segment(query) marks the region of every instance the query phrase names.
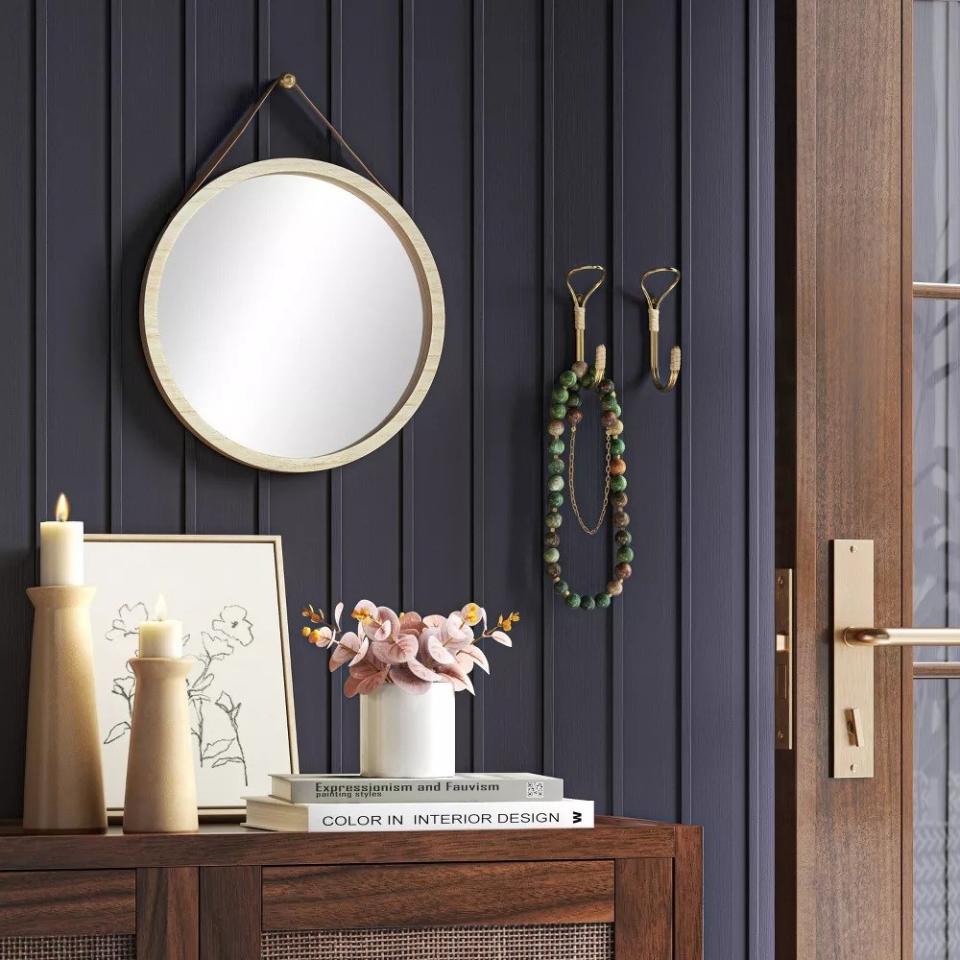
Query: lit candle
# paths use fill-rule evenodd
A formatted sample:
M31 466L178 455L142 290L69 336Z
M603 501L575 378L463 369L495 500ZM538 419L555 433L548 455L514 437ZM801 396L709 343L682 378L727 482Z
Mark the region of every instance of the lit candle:
M138 654L140 658L180 658L182 654L182 622L178 620L170 620L166 618L166 605L162 595L157 598L153 619L142 622L139 627L139 649Z
M83 521L69 521L69 502L62 492L57 499L55 510L55 520L40 522L40 586L79 586L84 584Z

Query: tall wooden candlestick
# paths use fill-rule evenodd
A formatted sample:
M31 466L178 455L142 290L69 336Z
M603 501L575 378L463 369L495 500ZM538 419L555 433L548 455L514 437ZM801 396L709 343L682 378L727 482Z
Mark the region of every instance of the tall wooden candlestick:
M26 590L35 610L31 658L24 794L24 829L30 832L53 833L103 832L107 825L102 772L99 728L96 708L92 642L89 610L95 591L91 586L41 586Z

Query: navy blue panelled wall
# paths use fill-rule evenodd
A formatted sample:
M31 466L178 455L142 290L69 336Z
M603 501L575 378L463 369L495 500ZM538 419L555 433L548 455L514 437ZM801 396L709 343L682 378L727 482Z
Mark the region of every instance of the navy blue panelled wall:
M570 794L595 798L599 811L699 823L705 826L706 945L712 960L770 957L772 833L772 549L772 351L770 289L771 14L767 0L76 0L5 0L0 15L0 226L3 256L0 262L0 604L0 816L17 816L20 807L30 616L23 589L34 581L36 526L62 488L91 532L277 533L283 536L301 764L305 770L351 770L358 761L358 711L326 669L326 656L300 640L296 615L303 603L369 598L405 609L449 611L474 597L492 610L520 610L514 649L495 648L475 698L458 697L458 759L462 769L538 769L566 777ZM150 245L198 167L266 80L289 69L411 213L432 245L443 278L448 322L442 362L430 395L406 431L377 452L339 471L309 475L269 475L230 462L186 434L153 387L140 349L138 287ZM572 611L556 600L540 569L545 390L572 350L570 306L562 275L579 263L606 263L610 281L589 303L587 344L607 343L623 403L636 560L624 596L608 613ZM342 160L296 98L280 91L230 156L227 165L292 155ZM685 271L681 290L663 307L664 351L678 338L684 350L680 390L661 397L649 382L646 319L638 284L644 269L671 264ZM584 537L569 517L563 531L564 576L582 589L600 590L609 576L609 539ZM599 445L591 409L579 451L581 501L587 514L599 507ZM351 371L297 368L308 403L311 377L343 376L348 403Z

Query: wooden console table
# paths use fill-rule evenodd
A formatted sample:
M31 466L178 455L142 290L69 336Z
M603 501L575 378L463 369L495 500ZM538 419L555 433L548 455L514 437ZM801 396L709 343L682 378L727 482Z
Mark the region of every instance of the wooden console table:
M620 818L599 818L594 830L313 834L266 834L235 826L205 827L196 835L152 836L26 836L7 831L0 836L0 959L97 960L307 960L346 957L382 960L420 957L522 960L699 960L702 956L701 829Z

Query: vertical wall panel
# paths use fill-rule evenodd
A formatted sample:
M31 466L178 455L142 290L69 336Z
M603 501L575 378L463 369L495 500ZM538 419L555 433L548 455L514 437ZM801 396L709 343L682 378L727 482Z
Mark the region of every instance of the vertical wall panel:
M471 487L471 576L474 596L486 596L485 582L486 466L484 445L485 429L485 312L486 224L485 201L486 177L485 128L486 104L486 0L472 0L471 64L473 85L471 118L473 171L471 197L472 226L471 305L471 338L473 358L470 386L471 397L470 436L472 480ZM470 769L483 770L484 730L484 679L479 674L474 680L474 695L470 704L471 729L470 748ZM463 716L463 707L459 706L457 716Z
M746 741L759 733L747 730L746 511L747 486L746 411L746 239L745 114L746 21L744 8L728 9L709 0L692 0L690 25L689 204L692 215L685 292L690 308L690 339L685 362L686 394L690 446L681 465L690 489L689 518L689 625L691 644L689 700L684 703L690 723L688 804L690 820L704 825L704 875L713 908L706 914L705 939L721 957L747 956L745 919L739 895L746 883Z
M613 373L610 262L611 214L610 5L557 3L554 27L556 68L553 95L556 99L554 216L555 220L555 375L574 361L574 337L571 299L563 281L567 270L576 265L601 264L608 268L608 282L589 300L586 317L586 360L592 364L597 344L608 346L608 372ZM559 706L578 701L577 712L561 708L556 712L556 772L570 781L572 793L593 796L602 812L609 812L611 799L610 671L612 615L606 612L569 609L558 596L554 608L555 692ZM578 594L603 591L612 574L611 526L608 522L593 538L583 532L566 505L560 548L563 577ZM583 394L584 417L578 429L575 456L577 498L584 521L594 526L602 503L605 452L597 394ZM593 281L593 276L579 276L574 287L583 292ZM620 389L624 415L629 418L630 396ZM563 438L570 456L571 438L569 429ZM558 68L576 60L577 70Z
M627 685L624 698L624 812L672 819L679 816L676 754L678 697L677 675L679 501L676 486L678 460L679 394L659 395L650 379L647 307L639 288L640 276L649 268L680 265L679 232L679 119L678 8L662 3L654 9L627 3L624 8L622 97L623 273L617 293L623 304L623 384L629 505L634 541L633 575L623 593L624 635L623 670ZM686 291L686 280L664 303L661 319L661 370L666 368L668 349L680 339L680 306ZM666 284L659 278L650 285L661 291ZM630 41L642 34L646 40L642 46Z
M4 664L4 678L0 700L0 771L0 816L14 814L20 808L31 614L24 590L34 582L34 524L32 459L33 419L33 361L34 129L34 29L32 3L18 0L4 8L4 30L0 31L0 60L4 65L6 82L0 86L0 116L6 135L0 142L0 221L8 231L4 238L5 263L0 275L0 301L4 306L4 349L0 351L0 438L4 461L0 476L0 601L4 614L5 631L0 643Z
M121 113L122 138L121 183L123 206L120 227L122 250L122 361L123 423L122 446L112 449L112 458L122 456L123 532L177 532L183 523L183 429L156 390L144 359L139 337L139 304L142 273L154 241L183 193L183 18L179 4L141 4L124 6L120 75L123 83Z
M537 187L541 170L539 50L542 36L539 1L485 0L484 39L484 205L483 294L484 349L483 430L473 441L483 461L484 504L483 557L484 601L490 611L519 608L522 618L513 649L488 646L493 676L483 686L483 752L474 758L487 769L529 769L541 762L541 636L539 603L541 536L540 470L543 429L538 371L540 363L541 199Z
M541 269L541 392L540 407L541 421L545 423L549 415L550 393L556 375L557 347L555 332L557 299L554 294L557 268L555 256L555 214L556 104L554 76L555 70L555 0L542 0L541 23ZM556 598L552 584L545 577L540 580L540 607L542 619L542 752L541 761L544 774L554 775L556 770L556 650L554 620ZM541 440L541 479L545 476L551 455ZM547 514L548 494L545 488L541 494L541 515Z
M458 697L458 767L547 770L566 777L570 794L594 797L600 810L705 824L708 957L763 956L763 912L749 913L763 870L765 778L748 719L763 723L763 662L756 636L765 630L763 474L767 436L761 264L763 202L748 148L760 150L759 74L756 0L655 4L624 0L325 0L240 0L236 3L12 0L3 13L1 110L9 136L0 147L7 268L1 275L6 349L0 353L0 436L9 459L0 475L0 594L7 615L0 815L18 812L30 616L21 591L34 577L34 525L59 487L67 489L90 528L132 532L274 532L283 536L301 763L305 770L356 768L359 712L326 670L326 656L299 638L301 604L361 598L444 613L471 597L497 612L520 609L513 650L487 644L494 676L477 679L478 698ZM385 184L411 211L435 253L444 286L447 320L444 354L433 388L406 433L363 460L327 475L266 475L230 462L187 435L155 390L142 355L138 328L140 282L150 248L193 174L268 77L290 70ZM542 576L544 389L573 355L571 310L562 275L587 261L607 264L610 279L588 308L588 360L599 341L608 345L625 415L634 576L611 613L568 610ZM295 96L279 90L222 169L264 157L304 156L349 163ZM681 326L684 361L680 392L661 397L649 383L646 316L638 279L648 267L679 263L686 273L680 290L663 311L664 359ZM579 590L603 590L611 567L609 531L587 539L567 509L562 530L564 576ZM578 497L588 520L600 505L602 451L594 396L589 398L579 446ZM363 371L318 366L315 375L340 377L346 404Z
M412 123L413 152L408 195L403 199L433 251L442 279L447 321L442 361L431 389L416 419L413 467L414 510L413 567L416 572L411 603L420 612L457 610L472 595L471 491L478 450L472 449L464 456L448 457L446 437L468 445L471 413L472 336L472 62L463 52L471 49L472 12L469 4L452 4L443 0L414 0L411 37L406 48L413 54ZM471 698L458 696L458 766L470 769Z
M106 0L81 6L59 0L47 0L47 45L56 55L48 56L46 132L48 145L46 182L47 186L47 457L48 499L66 490L76 515L83 517L92 531L103 531L108 522L109 361L110 314L108 217L109 97L109 12ZM48 512L52 517L52 504L41 504Z

